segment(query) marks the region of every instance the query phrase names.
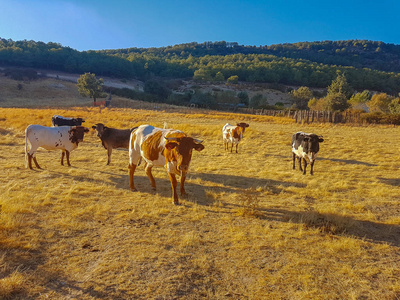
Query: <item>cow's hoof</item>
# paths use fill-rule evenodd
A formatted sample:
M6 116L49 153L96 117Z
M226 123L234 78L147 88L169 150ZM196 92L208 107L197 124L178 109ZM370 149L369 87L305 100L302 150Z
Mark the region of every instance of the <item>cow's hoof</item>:
M136 192L139 191L135 188L132 189L131 187L131 191L134 192Z
M176 203L174 200L173 204L177 206L181 205L180 204L177 200Z

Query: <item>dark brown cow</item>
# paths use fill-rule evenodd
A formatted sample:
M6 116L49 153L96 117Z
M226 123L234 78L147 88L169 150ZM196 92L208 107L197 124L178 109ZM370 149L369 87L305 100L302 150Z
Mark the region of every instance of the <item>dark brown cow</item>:
M93 129L97 130L97 135L101 140L103 147L108 150L108 158L107 165L109 165L111 161L112 150L118 148L129 149L129 142L131 131L137 128L137 127L130 129L117 129L108 127L101 123L98 123L92 126Z
M184 184L192 156L192 150L202 151L204 148L200 141L188 136L184 133L180 131L169 129L163 129L154 127L150 125L142 125L132 132L129 145L129 180L131 190L136 191L134 183L134 171L142 158L145 162L145 170L152 186L155 190L156 184L151 171L153 166L165 166L171 183L172 191L172 199L174 204L179 204L178 197L176 192L177 182L176 175L181 176L180 187L181 197L186 194Z

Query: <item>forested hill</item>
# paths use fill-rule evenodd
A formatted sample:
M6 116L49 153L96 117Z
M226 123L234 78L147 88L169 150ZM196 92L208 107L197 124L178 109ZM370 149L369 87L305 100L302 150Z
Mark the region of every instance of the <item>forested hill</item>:
M190 43L158 48L134 48L114 50L100 51L103 53L124 56L135 53L145 54L143 53L153 54L162 57L167 57L174 55L186 58L190 56L197 57L212 55L253 54L264 54L297 59L303 59L323 64L343 66L352 66L356 68L367 68L390 72L400 72L400 45L388 44L380 42L361 40L349 40L345 41L302 42L290 44L280 44L268 46L248 46L240 45L235 42L218 42Z
M337 75L338 69L344 73L352 87L360 90L367 89L396 94L400 92L400 46L381 42L352 40L348 41L331 41L274 45L268 46L244 46L237 43L219 42L192 43L156 48L136 48L96 51L85 51L81 52L59 44L30 41L16 41L0 39L0 66L17 66L50 69L74 73L92 72L99 76L110 76L118 78L137 78L145 81L155 77L170 79L177 78L191 78L201 81L222 81L236 75L240 81L277 83L315 87L327 87Z

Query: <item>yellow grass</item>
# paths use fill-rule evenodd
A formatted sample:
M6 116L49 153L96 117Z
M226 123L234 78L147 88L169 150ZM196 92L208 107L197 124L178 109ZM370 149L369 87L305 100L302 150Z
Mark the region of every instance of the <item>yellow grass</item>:
M298 125L290 121L257 116L173 109L158 111L130 108L102 109L76 106L72 108L0 108L0 158L2 187L0 197L0 298L9 299L394 299L400 298L400 223L400 154L400 128L385 126L354 127L335 125ZM126 128L146 123L162 127L165 121L169 127L182 130L204 141L205 150L194 153L186 186L189 196L181 200L182 206L172 206L170 184L164 169L153 169L157 184L157 192L153 192L143 169L139 167L136 172L137 193L128 190L128 151L113 151L111 166L106 166L106 151L92 131L71 155L71 167L60 166L60 152L39 150L37 156L43 170L30 170L24 168L24 130L28 124L49 125L53 114L84 117L86 127L99 122L119 128ZM290 142L292 134L300 130L325 136L312 176L292 169ZM221 134L223 124L245 121L250 124L237 154L224 152Z

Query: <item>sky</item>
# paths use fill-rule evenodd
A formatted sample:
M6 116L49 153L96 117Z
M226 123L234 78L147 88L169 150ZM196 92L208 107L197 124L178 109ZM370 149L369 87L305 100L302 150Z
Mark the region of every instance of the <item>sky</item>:
M335 0L331 1L319 0L246 0L192 0L25 0L0 0L0 39L29 40L45 42L54 42L80 51L109 49L162 47L193 42L219 41L236 42L241 45L260 46L286 43L349 40L368 40L396 44L400 44L400 0Z

